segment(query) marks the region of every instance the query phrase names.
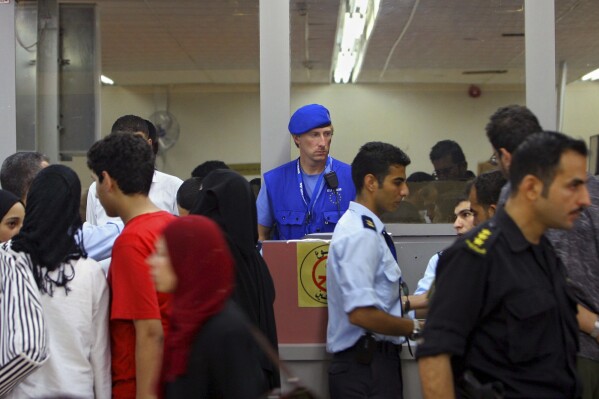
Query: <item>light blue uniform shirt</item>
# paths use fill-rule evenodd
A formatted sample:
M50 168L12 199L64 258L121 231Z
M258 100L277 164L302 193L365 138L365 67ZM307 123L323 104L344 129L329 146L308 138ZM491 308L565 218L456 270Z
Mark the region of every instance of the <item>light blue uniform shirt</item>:
M414 295L419 295L423 294L429 290L435 278L436 274L436 270L439 259L439 253L437 253L431 257L429 261L423 277L418 281L417 288L414 293Z
M119 221L117 222L109 222L100 226L93 225L87 222L83 223L81 230L82 233L83 245L89 257L97 261L101 261L110 257L114 242L124 227L123 222ZM76 236L78 239L79 235Z
M328 308L327 351L333 353L341 351L353 346L360 337L367 331L349 322L348 313L357 308L373 306L394 316L401 317L402 309L400 290L401 271L382 234L384 226L380 219L366 207L355 202L350 202L349 209L342 217L335 228L330 245L327 262L327 286ZM400 337L375 334L375 339L400 344L404 339ZM376 231L364 226L363 215L370 217L374 222Z

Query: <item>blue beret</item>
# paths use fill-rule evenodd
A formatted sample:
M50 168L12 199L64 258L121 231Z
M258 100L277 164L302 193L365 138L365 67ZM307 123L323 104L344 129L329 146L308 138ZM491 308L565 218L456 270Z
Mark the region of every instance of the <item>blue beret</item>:
M307 132L315 128L331 124L330 112L324 106L317 104L310 104L300 108L291 116L288 128L291 134L299 135Z

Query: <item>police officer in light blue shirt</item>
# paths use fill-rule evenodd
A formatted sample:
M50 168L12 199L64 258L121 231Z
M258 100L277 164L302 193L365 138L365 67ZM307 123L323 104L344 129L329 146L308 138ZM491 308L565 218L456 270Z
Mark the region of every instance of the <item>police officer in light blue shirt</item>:
M329 111L321 104L310 104L300 108L291 116L288 128L300 153L299 158L264 173L264 182L258 196L257 204L259 237L261 241L268 239L282 240L299 239L311 233L331 232L355 195L355 190L351 177L350 166L329 156L329 152L334 130Z
M396 210L400 202L408 193L406 182L406 167L410 162L409 157L401 150L393 145L372 141L362 147L352 163L352 177L357 191L356 202L351 202L348 210L342 217L335 228L330 245L327 264L328 323L327 334L327 350L333 354L329 370L330 398L402 398L402 391L400 353L402 338L419 332L418 322L403 317L401 290L402 276L396 257L395 248L380 219L381 214Z

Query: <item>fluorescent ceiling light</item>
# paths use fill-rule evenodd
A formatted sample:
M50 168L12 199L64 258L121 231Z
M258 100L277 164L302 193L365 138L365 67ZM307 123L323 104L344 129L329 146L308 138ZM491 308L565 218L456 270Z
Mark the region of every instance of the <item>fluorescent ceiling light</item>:
M101 74L100 79L103 84L110 85L114 85L114 81L111 79Z
M341 0L340 11L338 22L338 29L336 35L336 49L333 56L333 67L332 80L336 83L347 83L356 82L361 69L362 64L370 36L371 35L379 8L380 0Z
M581 78L584 81L592 81L599 80L599 69L597 69L585 75Z

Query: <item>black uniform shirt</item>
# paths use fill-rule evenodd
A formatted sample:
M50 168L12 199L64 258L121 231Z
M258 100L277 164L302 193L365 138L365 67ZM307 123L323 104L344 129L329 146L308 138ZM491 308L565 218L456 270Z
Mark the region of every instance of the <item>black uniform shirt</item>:
M483 383L498 381L503 382L507 398L577 398L580 394L580 387L576 375L575 366L578 343L577 336L576 305L567 288L563 267L544 235L538 245L533 245L527 241L518 227L502 208L495 218L470 232L444 252L439 261L436 280L436 289L423 335L423 342L418 346L417 357L431 356L446 353L451 355L452 367L456 383L466 369L471 370L476 378Z

